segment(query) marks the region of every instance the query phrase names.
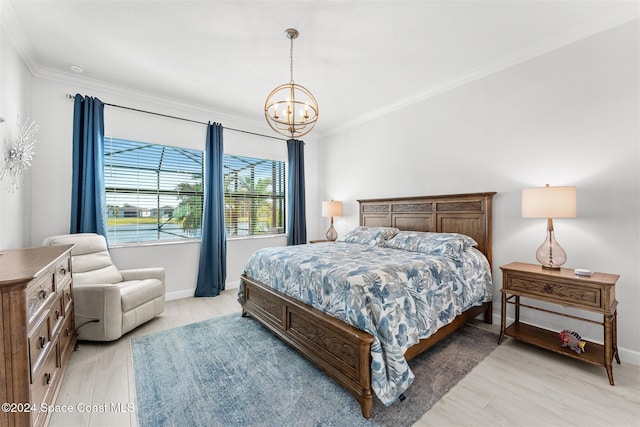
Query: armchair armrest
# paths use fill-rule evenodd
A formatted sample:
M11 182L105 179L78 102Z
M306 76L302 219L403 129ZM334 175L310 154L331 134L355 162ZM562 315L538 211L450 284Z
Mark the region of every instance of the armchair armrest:
M165 280L165 268L137 268L139 269L120 270L120 274L122 275L124 281L136 280L153 279L157 279L161 281L164 286Z
M78 331L78 338L101 341L110 341L116 339L122 335L122 320L121 295L119 286L112 284L89 284L73 285L73 291L76 321L76 327ZM97 323L88 323L97 320Z

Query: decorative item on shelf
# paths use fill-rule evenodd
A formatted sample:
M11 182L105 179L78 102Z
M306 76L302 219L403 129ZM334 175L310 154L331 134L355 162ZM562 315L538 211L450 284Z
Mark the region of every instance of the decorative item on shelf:
M585 351L586 341L583 341L580 335L576 332L567 330L562 330L559 334L560 339L563 347L568 347L573 350L578 354L580 354Z
M265 103L264 110L265 117L268 123L273 130L282 135L292 138L300 137L307 134L314 128L319 116L319 108L316 100L309 90L298 84L294 83L293 72L293 40L297 38L299 33L296 29L290 28L284 31L286 36L290 41L290 82L276 87L269 95Z
M542 264L542 268L554 270L560 270L560 267L566 262L567 256L565 251L557 242L555 238L553 224L553 218L576 218L576 187L571 186L555 187L550 187L548 183L545 187L539 188L522 189L522 218L547 218L547 235L545 240L536 251L536 259Z
M592 270L586 269L577 268L573 270L576 276L591 277L594 273Z
M4 162L0 172L0 180L4 180L7 176L8 180L5 184L6 188L12 193L19 188L24 179L24 172L31 166L31 162L35 154L35 144L37 141L35 138L35 132L39 129L34 120L27 119L24 124L20 125L18 118L17 122L15 136L9 140L9 144L4 153Z
M342 216L343 209L343 205L341 201L336 201L333 200L329 201L322 201L322 217L331 217L330 227L326 233L326 237L328 241L335 241L338 236L333 224L333 217L337 217Z

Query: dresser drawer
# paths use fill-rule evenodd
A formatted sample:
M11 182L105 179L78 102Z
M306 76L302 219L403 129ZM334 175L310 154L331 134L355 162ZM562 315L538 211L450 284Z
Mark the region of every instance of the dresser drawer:
M30 372L32 376L32 383L33 381L33 375L42 363L44 357L51 343L51 326L50 322L51 320L50 316L44 316L28 336L29 359L30 365Z
M60 335L59 342L61 358L62 365L64 366L70 357L74 347L73 343L74 343L75 332L73 319L73 315L67 315L64 322Z
M61 289L68 284L71 280L71 258L65 258L56 265L55 270L55 281L56 291Z
M56 389L58 385L61 370L60 365L58 347L58 341L56 341L47 353L44 363L36 370L33 377L32 392L32 403L36 410L32 415L34 419L33 426L44 425L48 413L39 411L43 403L48 405L52 404Z
M571 303L571 305L590 308L601 308L602 304L602 300L601 289L575 285L550 280L546 280L509 274L506 282L505 289L516 293L521 292L527 294L533 294L558 303Z
M73 297L72 284L70 281L64 288L61 292L63 296L63 303L64 313L67 318L71 312L73 314Z
M49 274L39 281L27 289L27 311L29 320L31 323L40 311L55 295L54 278L53 274Z
M64 305L64 296L62 292L57 293L53 303L49 311L50 322L51 328L51 335L53 336L57 335L64 322L65 318Z

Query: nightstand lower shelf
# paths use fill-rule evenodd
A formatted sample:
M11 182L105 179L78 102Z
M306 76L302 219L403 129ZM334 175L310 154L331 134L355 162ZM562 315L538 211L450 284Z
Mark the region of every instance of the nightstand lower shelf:
M566 356L593 364L606 367L604 346L600 344L586 341L585 350L583 353L579 354L567 347L562 348L558 333L524 323L514 323L505 329L504 334L517 340L543 348Z

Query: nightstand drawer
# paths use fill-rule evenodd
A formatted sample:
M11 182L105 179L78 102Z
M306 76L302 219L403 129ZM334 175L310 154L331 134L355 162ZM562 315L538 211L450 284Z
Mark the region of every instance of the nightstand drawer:
M601 289L582 286L574 286L570 284L558 282L551 280L540 280L530 277L522 277L509 274L504 288L516 293L533 294L556 302L563 303L571 302L571 304L590 308L601 308L602 304L602 300Z

